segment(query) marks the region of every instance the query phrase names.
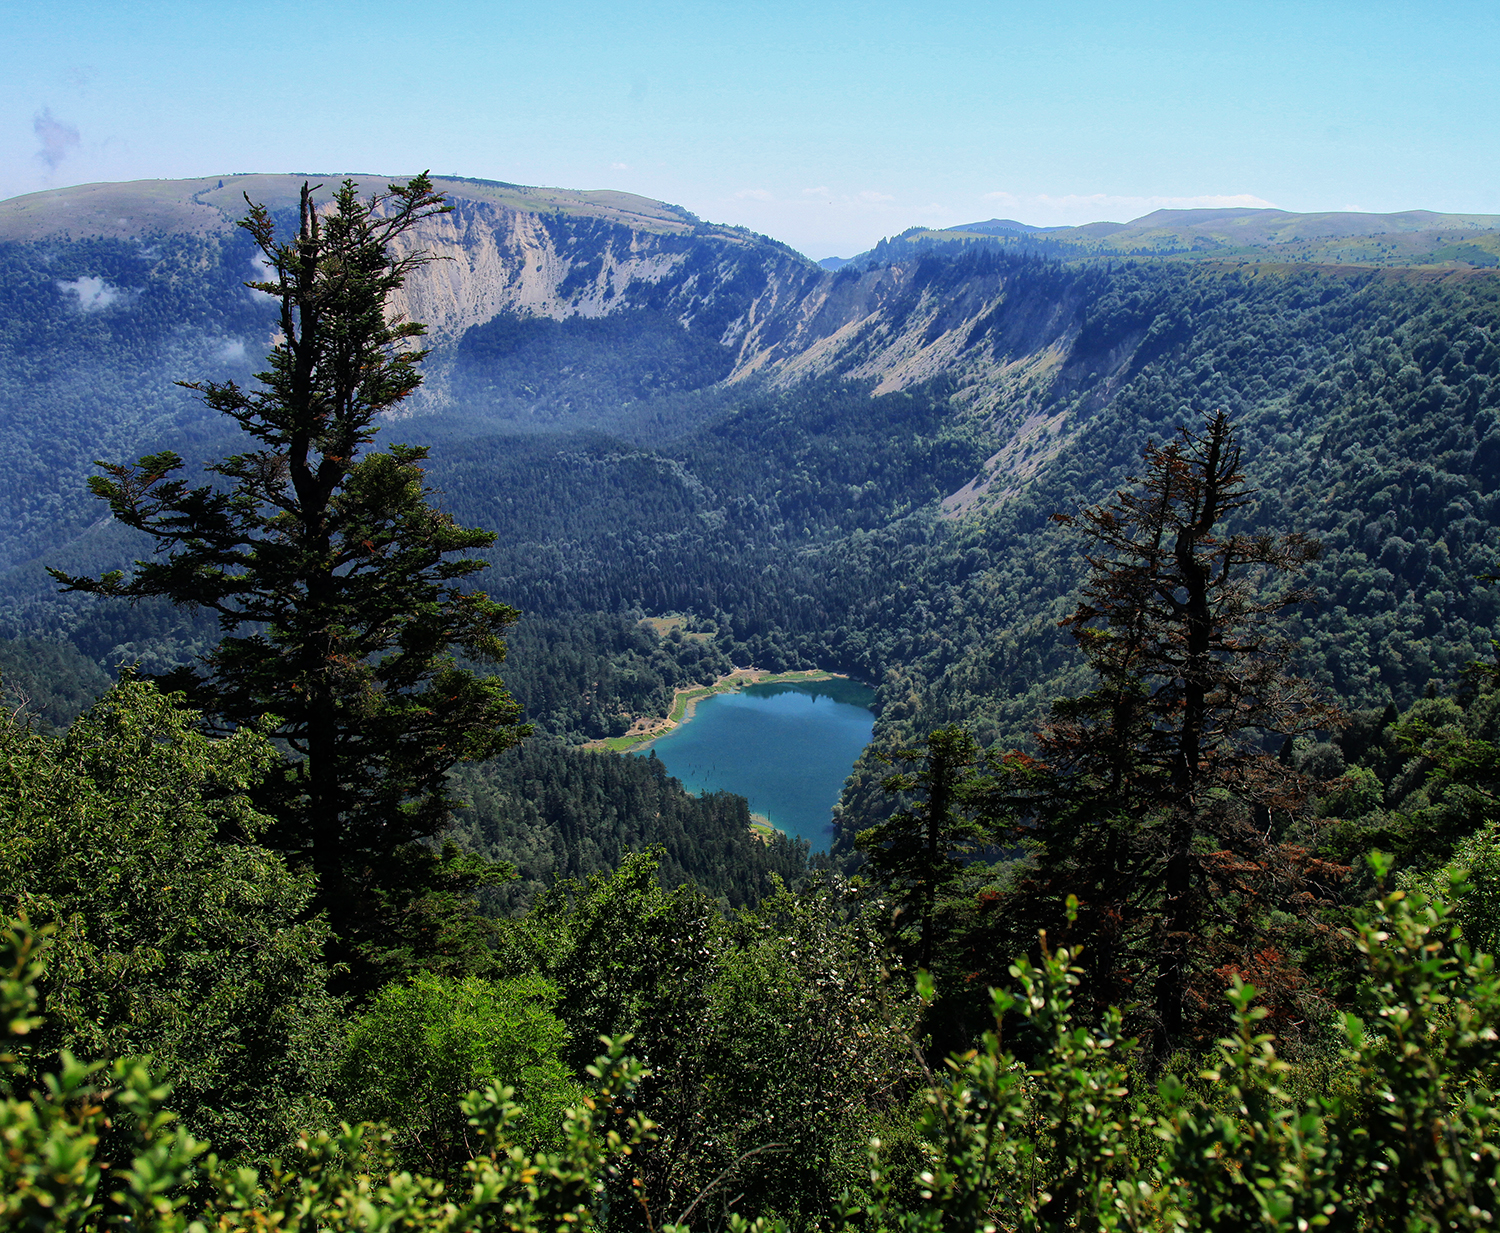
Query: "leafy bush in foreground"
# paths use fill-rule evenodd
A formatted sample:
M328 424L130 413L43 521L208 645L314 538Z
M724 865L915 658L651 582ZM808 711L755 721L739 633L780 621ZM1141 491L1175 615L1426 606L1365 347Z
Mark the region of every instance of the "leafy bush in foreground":
M397 1169L383 1132L368 1124L302 1137L289 1157L259 1174L249 1167L225 1167L162 1109L169 1088L138 1058L112 1064L82 1063L64 1051L56 1069L30 1090L16 1082L27 1037L38 1026L36 984L43 972L42 944L24 922L12 922L0 938L0 1015L7 1050L0 1059L0 1227L30 1229L141 1227L162 1230L529 1230L589 1228L605 1177L650 1132L649 1124L631 1118L611 1126L613 1104L639 1077L642 1069L615 1046L588 1071L600 1090L567 1114L560 1149L528 1155L509 1141L508 1127L522 1115L507 1089L492 1085L462 1102L479 1150L463 1169L461 1183L454 1186ZM116 1152L111 1160L100 1149L106 1139Z
M64 1049L84 1058L119 1058L149 1054L173 1078L173 1107L194 1136L211 1139L221 1153L263 1158L328 1120L323 1092L336 1056L344 1006L327 990L326 923L311 914L312 879L260 842L272 820L253 809L248 795L276 752L262 735L249 727L221 741L201 734L196 715L145 682L126 678L59 737L0 722L0 921L14 914L57 926L41 991L47 1018L32 1040L44 1060Z
M1221 1042L1205 1100L1169 1073L1159 1080L1154 1109L1132 1091L1127 1048L1112 1010L1095 1029L1073 1022L1070 1005L1079 970L1065 949L1013 965L1020 993L995 993L996 1015L1025 1017L1045 1045L1028 1065L1002 1050L998 1029L929 1084L920 1125L920 1163L914 1177L872 1144L871 1195L845 1205L844 1228L913 1230L1167 1229L1242 1230L1467 1230L1493 1227L1500 1197L1500 1164L1492 1085L1500 1055L1500 986L1491 957L1468 950L1444 902L1396 890L1355 931L1367 967L1363 1014L1346 1016L1342 1057L1349 1089L1298 1101L1288 1094L1290 1065L1278 1057L1248 985L1232 990L1238 1031ZM616 1045L588 1071L601 1090L567 1115L560 1149L530 1155L510 1142L507 1129L520 1115L507 1090L491 1086L461 1103L478 1148L454 1185L396 1169L381 1130L367 1125L302 1139L290 1158L263 1172L224 1168L161 1110L168 1091L142 1062L81 1063L64 1052L41 1086L22 1091L20 1057L37 1022L35 984L43 970L36 938L23 923L13 922L0 941L0 1007L7 1030L0 1121L0 1224L22 1228L86 1227L488 1230L582 1229L637 1224L640 1214L601 1202L629 1191L635 1150L653 1134L650 1122L615 1112L643 1070ZM714 1217L736 1232L786 1226L729 1214ZM114 1159L103 1158L100 1135L112 1121Z
M1253 1006L1255 988L1237 982L1230 994L1238 1031L1220 1042L1216 1063L1204 1072L1208 1101L1169 1072L1159 1080L1154 1111L1129 1086L1129 1043L1118 1040L1119 1014L1112 1009L1094 1031L1075 1023L1068 1011L1081 971L1065 948L1011 966L1022 993L994 993L996 1016L1018 1013L1033 1023L1049 1046L1027 1067L1001 1049L998 1032L985 1035L982 1049L948 1060L949 1074L930 1088L920 1130L932 1155L914 1183L872 1158L877 1199L865 1209L878 1226L914 1230L981 1229L1286 1229L1476 1229L1493 1227L1500 1212L1500 1145L1493 1091L1500 1051L1500 985L1491 956L1469 951L1445 902L1397 891L1382 898L1373 917L1356 923L1356 946L1366 960L1362 1013L1345 1016L1341 1057L1350 1087L1298 1102L1289 1092L1292 1065L1277 1056L1272 1037L1255 1031L1266 1010ZM1463 894L1463 878L1455 872L1451 890Z
M556 1146L565 1108L585 1095L558 1057L567 1028L549 1010L558 997L556 988L535 974L498 981L419 973L408 981L389 983L352 1027L340 1068L345 1110L389 1126L402 1159L443 1177L462 1166L474 1147L460 1105L466 1093L492 1084L514 1086L525 1110L515 1135L525 1146Z

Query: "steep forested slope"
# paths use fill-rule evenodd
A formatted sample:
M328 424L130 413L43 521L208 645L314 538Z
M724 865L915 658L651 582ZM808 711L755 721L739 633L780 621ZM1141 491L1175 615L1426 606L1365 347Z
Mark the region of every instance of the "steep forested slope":
M264 352L273 322L269 310L240 285L252 272L249 243L235 238L154 237L151 243L103 239L44 245L0 244L0 525L0 568L12 566L44 550L53 550L100 518L83 486L96 458L126 455L164 441L188 455L205 429L216 431L190 394L171 382L197 377L245 379Z
M1083 567L1074 542L1047 522L1049 514L1101 498L1137 464L1146 438L1166 439L1193 407L1227 406L1241 423L1260 499L1243 514L1243 527L1307 531L1323 539L1326 552L1309 577L1318 598L1293 624L1303 671L1351 706L1406 705L1432 681L1451 682L1462 664L1487 656L1500 605L1484 576L1500 551L1500 498L1496 483L1500 284L1489 278L1418 279L1275 272L1246 285L1233 275L1184 279L1168 297L1138 270L1101 324L1135 328L1172 310L1186 311L1193 328L1122 388L1083 438L1069 445L1029 488L991 514L942 530L909 564L904 617L884 629L900 666L881 686L885 724L908 733L955 718L999 739L1021 740L1051 696L1077 689L1069 640L1055 627Z
M276 828L250 798L278 751L248 723L223 739L143 683L126 681L63 736L6 721L0 877L8 902L60 927L44 973L24 923L0 926L7 1017L24 1036L0 1078L17 1134L6 1198L57 1214L95 1182L44 1162L134 1159L115 1214L216 1197L219 1223L281 1219L286 1183L315 1178L329 1209L373 1203L433 1228L528 1215L567 1189L576 1221L768 1215L831 1227L853 1210L876 1222L1106 1223L1277 1224L1345 1215L1369 1227L1485 1226L1496 1186L1490 1093L1500 996L1487 959L1444 950L1451 923L1491 946L1500 877L1500 665L1462 672L1500 630L1500 278L1486 273L1157 262L1063 264L1030 254L961 251L827 278L755 238L704 232L678 210L492 185L452 222L477 236L467 269L421 290L443 319L426 413L386 424L387 435L436 444L425 477L459 519L496 528L484 584L523 608L503 671L537 733L495 760L458 768L454 847L402 849L377 899L392 983L335 999L314 878L259 842ZM954 721L994 748L1022 744L1050 698L1092 686L1061 628L1083 571L1078 535L1050 519L1131 483L1143 450L1219 406L1232 416L1255 496L1239 507L1236 471L1189 449L1172 519L1218 474L1240 530L1299 531L1324 540L1286 662L1355 709L1347 728L1316 732L1326 710L1271 716L1281 740L1220 757L1202 733L1242 731L1270 693L1229 641L1243 608L1211 619L1212 672L1176 656L1188 595L1216 593L1179 555L1116 592L1149 646L1096 696L1056 765L986 760ZM210 226L131 253L129 234L12 252L28 273L7 327L20 344L0 430L21 444L68 432L70 466L105 448L225 449L191 405L160 401L179 359L241 371L231 341L265 325L235 284L233 243ZM675 690L747 664L844 668L879 684L879 744L897 745L907 800L860 880L806 876L806 845L753 838L742 798L687 795L658 762L580 747L668 704ZM23 525L5 579L0 678L10 704L61 727L115 667L166 668L211 646L212 623L185 609L55 600L28 552L96 570L141 547L59 504L50 545L45 466L13 472ZM87 1056L142 1051L169 1065L185 1120L239 1171L191 1175L192 1147L149 1114L163 1090L142 1063L113 1068L110 1094L79 1103L91 1071L50 1061L60 1046ZM587 1111L559 1138L558 1110L586 1072L614 1085L585 1108L658 1127L609 1161ZM834 865L888 801L868 754L843 800ZM86 355L94 365L76 428L60 380ZM613 1056L589 1073L600 1036L628 1034L648 1073ZM951 1043L958 1082L931 1085L921 1057ZM509 1121L519 1147L471 1160L473 1127L498 1137ZM435 1180L372 1188L371 1165L430 1170ZM17 400L29 355L40 355L37 424ZM369 1114L391 1123L384 1132L317 1133ZM1352 916L1395 868L1405 889ZM499 261L490 302L471 301L479 271ZM251 1168L273 1156L294 1164L262 1187ZM192 292L193 260L223 284ZM129 385L106 407L115 360ZM518 866L511 883L474 852ZM1437 1129L1412 1148L1413 1117ZM1142 618L1148 592L1173 602Z
M1500 610L1481 576L1494 567L1500 451L1496 277L1490 273L1298 264L1049 261L1036 252L966 251L824 274L774 244L663 208L571 200L545 207L504 186L478 186L436 239L464 257L413 290L405 307L435 319L429 402L385 435L435 444L429 478L459 520L498 531L484 585L528 614L507 669L542 730L561 741L609 735L633 712L663 710L674 685L736 664L840 668L877 683L882 741L960 718L989 741L1021 742L1049 697L1074 685L1071 652L1055 625L1080 574L1076 548L1048 517L1104 496L1133 470L1143 447L1208 408L1226 407L1238 422L1261 495L1246 523L1311 532L1327 545L1312 579L1321 599L1296 618L1304 671L1356 707L1406 702L1487 650ZM251 267L239 240L224 230L152 238L32 239L0 246L8 275L0 299L0 417L15 532L0 544L8 633L70 638L96 663L165 666L204 649L212 627L186 613L52 600L37 558L92 571L139 551L81 493L90 458L168 446L206 457L222 445L172 377L244 375L270 327L263 306L236 284ZM632 645L637 615L690 613L709 637L674 650ZM845 803L857 815L874 807L864 771Z

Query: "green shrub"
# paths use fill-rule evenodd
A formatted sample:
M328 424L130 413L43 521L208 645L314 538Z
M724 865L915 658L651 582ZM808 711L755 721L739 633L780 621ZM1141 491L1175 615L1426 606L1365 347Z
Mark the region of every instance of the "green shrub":
M1397 889L1355 926L1354 941L1367 966L1360 1011L1344 1017L1341 1059L1348 1087L1297 1100L1291 1066L1256 1027L1267 1011L1253 1005L1256 990L1237 981L1230 992L1237 1032L1221 1041L1204 1090L1164 1074L1151 1103L1131 1090L1115 1011L1095 1031L1072 1023L1071 993L1081 974L1066 949L1012 966L1022 994L994 993L997 1028L977 1051L948 1059L948 1075L931 1086L921 1128L929 1156L915 1180L887 1167L877 1144L871 1155L877 1200L863 1211L877 1226L911 1230L1179 1228L1211 1231L1340 1229L1459 1230L1493 1228L1500 1213L1500 1136L1493 1089L1500 1060L1500 985L1491 956L1469 950L1445 901ZM1049 1046L1027 1066L1001 1049L998 1023L1013 1012L1031 1021ZM1161 1146L1148 1152L1139 1134L1148 1127ZM1461 899L1467 887L1455 873L1449 895ZM1378 877L1390 864L1374 857Z
M1465 870L1466 878L1457 895L1451 893L1447 871L1426 875L1413 874L1401 879L1401 885L1430 899L1448 893L1452 918L1472 948L1492 954L1500 952L1500 823L1490 822L1460 843L1453 853L1453 866Z
M48 1014L36 1037L46 1058L65 1048L81 1058L147 1056L174 1080L174 1108L194 1135L211 1139L220 1153L262 1158L327 1122L326 1090L336 1052L341 1004L326 988L324 920L312 914L313 879L258 842L271 820L253 809L248 796L275 753L262 735L247 728L220 740L200 732L198 716L142 681L125 679L57 738L0 722L0 920L15 913L57 928L41 988Z
M523 1111L511 1134L526 1148L559 1147L565 1110L585 1095L559 1058L568 1030L549 1010L557 998L555 986L534 974L501 981L419 974L410 981L388 984L350 1030L339 1073L345 1111L354 1120L378 1121L388 1126L399 1159L440 1176L456 1175L475 1147L461 1104L466 1094L492 1086L514 1087Z
M643 1073L616 1044L587 1071L597 1090L566 1114L554 1149L528 1153L512 1141L511 1128L525 1116L507 1089L493 1084L467 1096L461 1104L473 1149L456 1186L399 1168L387 1134L368 1124L302 1136L285 1157L262 1170L224 1165L182 1129L163 1105L171 1090L137 1058L105 1064L80 1062L66 1053L32 1085L21 1072L27 1043L37 1025L37 983L45 975L37 936L21 921L11 921L0 936L0 1228L36 1230L146 1228L164 1233L276 1229L288 1233L345 1230L402 1230L438 1233L591 1229L606 1177L650 1132L650 1124L611 1112Z

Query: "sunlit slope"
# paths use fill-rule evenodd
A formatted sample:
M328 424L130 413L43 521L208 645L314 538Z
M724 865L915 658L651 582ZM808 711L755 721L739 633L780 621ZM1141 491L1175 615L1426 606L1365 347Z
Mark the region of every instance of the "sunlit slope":
M345 179L353 180L364 194L382 190L397 177L356 173L227 175L183 180L146 180L121 183L99 183L38 192L0 202L0 242L89 237L120 238L159 234L227 232L244 212L246 197L275 211L297 206L304 183L323 187L322 200ZM528 213L553 213L618 222L645 231L689 232L701 223L683 208L614 190L581 191L516 185L464 178L434 177L434 184L454 202L482 203Z
M1487 267L1500 264L1500 215L1444 214L1421 210L1384 214L1353 212L1297 213L1272 209L1159 210L1127 223L1099 222L1076 227L1033 228L1007 220L992 220L940 230L914 228L855 259L856 264L873 264L950 246L1006 246L1041 251L1062 259L1145 256L1174 260L1235 260L1395 266Z

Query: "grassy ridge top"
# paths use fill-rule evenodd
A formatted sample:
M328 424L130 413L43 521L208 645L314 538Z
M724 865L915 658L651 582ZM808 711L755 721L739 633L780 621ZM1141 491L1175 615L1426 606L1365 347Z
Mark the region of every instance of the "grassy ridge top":
M1343 211L1300 214L1276 209L1159 210L1127 223L1099 222L1075 227L1033 228L1007 220L988 220L941 230L914 228L876 248L869 257L899 259L906 251L969 244L1041 244L1053 257L1160 257L1178 260L1244 260L1373 266L1487 267L1500 265L1500 215L1443 214L1422 210L1377 214Z
M358 173L225 175L182 180L154 180L90 184L29 194L0 202L0 241L24 242L61 238L128 238L150 233L205 234L227 231L243 213L245 196L274 209L296 205L304 181L323 185L319 198L327 198L344 178L354 179L366 193L381 189L397 177ZM457 204L480 203L531 213L556 213L619 222L639 230L682 232L694 229L700 220L681 207L613 190L578 191L451 177L434 177L435 186Z

